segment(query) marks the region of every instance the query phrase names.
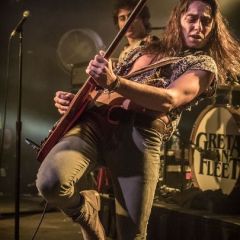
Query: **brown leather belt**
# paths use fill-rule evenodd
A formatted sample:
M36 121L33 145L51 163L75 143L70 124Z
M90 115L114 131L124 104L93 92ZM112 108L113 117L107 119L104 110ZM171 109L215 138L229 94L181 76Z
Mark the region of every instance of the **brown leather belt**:
M99 107L94 106L91 110L92 110L100 114L106 118L108 122L114 125L117 125L121 123L125 123L132 122L134 126L139 127L145 128L149 128L153 129L162 134L170 134L168 133L172 131L172 125L170 124L166 124L163 119L160 118L155 116L148 115L148 113L141 113L135 112L131 110L126 110L120 107L116 107L107 105L103 105Z

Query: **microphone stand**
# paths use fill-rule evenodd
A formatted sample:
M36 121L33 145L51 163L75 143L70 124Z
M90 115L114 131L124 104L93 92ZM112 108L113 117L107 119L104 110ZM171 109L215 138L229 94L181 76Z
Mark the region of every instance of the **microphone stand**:
M20 204L20 180L21 160L21 138L22 124L21 117L22 97L22 63L23 55L22 57L23 41L23 34L22 27L19 31L19 77L18 98L17 118L16 123L16 161L15 188L15 240L19 240L19 232Z
M182 139L182 141L180 141L180 145L181 159L181 185L180 189L182 193L184 190L185 184L186 174L186 170L185 155L185 143Z

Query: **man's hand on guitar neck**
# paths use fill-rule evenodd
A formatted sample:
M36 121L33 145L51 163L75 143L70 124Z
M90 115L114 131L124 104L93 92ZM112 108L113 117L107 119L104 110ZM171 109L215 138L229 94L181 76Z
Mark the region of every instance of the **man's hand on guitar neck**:
M54 104L60 114L64 114L67 111L70 104L75 95L73 93L61 91L57 91L54 98Z

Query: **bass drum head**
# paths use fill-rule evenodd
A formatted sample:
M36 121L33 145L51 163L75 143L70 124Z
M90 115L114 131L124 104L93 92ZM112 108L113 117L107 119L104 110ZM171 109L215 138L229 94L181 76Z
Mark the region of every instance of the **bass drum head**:
M194 185L202 190L217 190L221 189L223 193L229 195L237 185L240 167L240 144L239 121L240 115L237 110L227 106L216 105L212 106L209 106L205 109L201 113L194 124L190 139L192 144L189 153L189 159Z

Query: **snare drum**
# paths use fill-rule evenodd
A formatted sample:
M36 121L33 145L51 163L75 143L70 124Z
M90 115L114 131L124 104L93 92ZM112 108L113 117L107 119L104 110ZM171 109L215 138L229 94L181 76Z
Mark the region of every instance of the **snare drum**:
M239 108L240 106L240 85L219 85L216 90L216 92L214 100L214 104L229 105L233 106L235 108Z
M239 176L240 164L240 120L240 112L234 108L227 105L211 105L202 111L195 123L190 138L193 147L189 150L189 159L194 185L202 190L216 190L221 189L223 193L229 195L237 185Z
M240 108L240 85L236 85L238 86L235 86L232 88L231 101L232 106L234 106L234 108Z

